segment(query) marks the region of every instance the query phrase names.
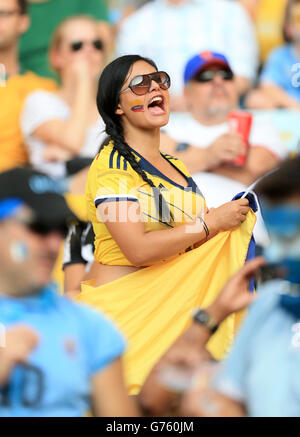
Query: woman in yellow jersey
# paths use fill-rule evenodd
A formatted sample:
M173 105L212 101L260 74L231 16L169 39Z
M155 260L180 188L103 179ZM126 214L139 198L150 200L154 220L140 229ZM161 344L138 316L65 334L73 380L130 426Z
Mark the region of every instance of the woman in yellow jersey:
M205 208L205 200L182 162L170 156L162 154L159 149L160 128L168 123L169 115L169 92L170 80L166 72L158 72L156 66L152 61L136 55L127 55L115 60L105 68L100 78L97 99L98 109L105 123L108 139L94 160L89 171L86 189L89 219L93 224L95 235L95 261L90 274L94 281L82 284L82 290L77 298L102 310L112 317L128 339L128 351L125 357L125 375L131 393L136 393L153 365L188 325L192 310L198 306L207 306L212 302L228 278L244 263L255 220L247 199L236 200L209 211ZM234 319L227 319L213 337L210 349L216 357L222 356L231 341L234 328Z

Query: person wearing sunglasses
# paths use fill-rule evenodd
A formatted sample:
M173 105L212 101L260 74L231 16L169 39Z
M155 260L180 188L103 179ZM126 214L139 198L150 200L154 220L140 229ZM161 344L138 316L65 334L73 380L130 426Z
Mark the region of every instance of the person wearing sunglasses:
M102 315L60 296L50 283L51 274L68 225L76 219L60 193L60 184L41 173L25 168L17 168L0 174L0 416L19 417L35 417L82 416L91 411L97 416L133 416L137 414L136 409L127 396L122 374L121 359L125 346L124 339L111 322Z
M105 60L105 49L103 41L99 35L98 21L85 16L74 16L60 23L54 34L49 54L50 62L60 78L61 86L55 94L39 91L31 94L25 102L21 119L21 124L31 163L33 167L55 178L65 177L68 172L68 166L64 163L77 157L94 158L105 135L102 133L104 126L96 107L95 101L97 81Z
M216 282L225 280L233 271L244 263L251 232L249 226L254 217L246 199L235 200L208 212L203 195L180 160L160 152L160 128L168 123L170 109L169 98L170 77L166 72L160 71L152 60L136 55L125 55L115 60L105 67L99 80L97 100L99 112L105 123L108 137L89 169L86 187L88 218L92 223L95 236L94 263L76 299L101 309L113 318L129 340L129 347L125 363L127 384L130 394L137 394L148 372L170 344L178 337L189 322L192 309L212 299L220 289ZM232 325L225 323L210 345L214 354L221 356L232 333ZM241 233L244 244L241 248L236 238ZM221 266L224 260L227 268L219 273Z
M232 111L239 110L239 103L234 74L227 58L222 53L206 51L195 55L186 63L184 74L185 87L184 92L189 112L183 115L171 114L170 122L164 129L164 133L161 138L162 150L167 153L174 154L177 158L182 159L205 194L209 206L218 206L234 196L238 192L243 190L261 176L277 166L287 153L278 132L270 119L266 116L260 117L254 113L250 133L248 155L244 166L234 166L235 158L245 152L245 145L240 136L229 126L229 116ZM257 242L263 246L269 242L260 215L255 231Z

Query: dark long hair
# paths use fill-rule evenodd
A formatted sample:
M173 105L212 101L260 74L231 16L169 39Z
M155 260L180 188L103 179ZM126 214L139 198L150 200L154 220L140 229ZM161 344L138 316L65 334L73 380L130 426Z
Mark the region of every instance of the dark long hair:
M115 113L119 102L120 92L125 81L133 64L138 61L143 61L151 65L157 70L157 66L152 60L136 55L126 55L116 59L106 66L101 75L98 86L97 101L98 110L106 126L106 131L108 138L102 145L100 150L111 140L113 140L114 147L127 161L136 173L140 175L144 181L152 187L155 203L160 219L163 223L168 224L173 217L159 189L147 175L140 165L130 147L126 142L124 137L123 128L120 116Z

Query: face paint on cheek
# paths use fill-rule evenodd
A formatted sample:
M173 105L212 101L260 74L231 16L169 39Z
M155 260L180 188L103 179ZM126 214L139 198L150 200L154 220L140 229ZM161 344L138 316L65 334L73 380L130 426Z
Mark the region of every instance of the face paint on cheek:
M12 260L16 263L21 263L25 261L27 259L29 255L29 251L28 246L24 243L20 241L14 241L10 246L10 253Z
M143 101L142 101L138 99L135 100L130 103L131 107L131 110L134 112L144 112L144 108Z

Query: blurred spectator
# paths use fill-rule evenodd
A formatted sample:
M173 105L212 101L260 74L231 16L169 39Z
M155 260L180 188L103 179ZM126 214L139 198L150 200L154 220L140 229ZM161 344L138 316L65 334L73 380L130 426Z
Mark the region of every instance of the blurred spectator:
M261 74L259 88L249 93L246 100L247 107L252 108L266 109L281 108L300 109L300 84L299 80L300 54L300 0L291 0L287 6L287 20L284 31L290 42L272 51L265 65Z
M71 293L75 295L80 292L81 283L84 279L85 275L90 269L94 261L94 241L95 237L92 226L92 223L88 222L80 222L70 227L65 243L64 250L63 264L64 276L64 290L70 296Z
M282 34L282 27L283 27L285 11L287 0L259 0L256 17L256 26L260 52L260 58L262 63L265 62L271 50L279 46L284 42Z
M254 116L249 139L250 147L245 165L239 167L232 164L236 157L245 152L245 146L240 136L230 130L228 119L230 112L238 107L238 95L231 68L227 59L222 54L205 52L194 57L187 63L185 71L185 87L184 91L189 112L185 114L173 114L161 137L161 147L162 151L176 156L186 164L196 183L200 186L209 207L216 207L229 200L236 194L252 183L263 174L275 167L286 154L285 149L271 121L266 118L260 119ZM264 246L267 242L267 237L263 227L260 215L258 215L258 224L255 229L255 236L259 244Z
M36 91L27 98L21 119L21 123L26 145L28 146L31 164L36 168L56 178L66 177L66 161L77 155L94 158L103 140L106 136L102 120L99 116L96 105L96 95L98 79L104 62L104 42L99 38L98 23L92 18L84 16L75 16L65 20L59 26L54 35L50 50L50 58L51 64L58 74L61 80L61 86L55 94L43 91Z
M99 21L99 28L102 33L106 35L109 40L110 36L110 30L105 20L107 20L107 6L105 0L46 0L28 0L29 6L29 13L31 21L31 27L22 38L20 48L20 57L23 68L29 69L42 76L56 78L54 73L49 66L47 54L52 34L61 21L73 15L83 14L87 14L92 16Z
M184 66L191 55L202 50L215 50L227 54L232 64L233 69L236 74L236 81L239 94L243 94L251 86L251 82L255 79L258 62L258 51L253 24L241 5L236 2L225 0L199 0L195 2L191 0L154 0L144 6L125 20L119 34L117 48L118 55L134 53L153 58L161 70L165 70L170 73L172 84L171 92L174 94L171 101L172 109L178 111L185 110L185 103L182 95L183 83L182 79Z
M300 311L300 156L284 163L278 170L261 181L257 189L262 196L262 207L264 219L271 238L271 243L264 256L274 269L270 279L258 289L258 298L250 309L230 354L219 373L214 377L210 388L195 389L189 401L194 410L185 411L186 415L214 416L235 415L236 408L243 409L248 416L275 417L298 417L300 406L299 365L300 327L299 323ZM283 278L276 277L274 266Z
M27 95L34 90L39 88L54 91L56 87L55 83L48 79L41 78L32 73L21 68L18 58L18 41L21 34L26 31L29 25L29 18L26 12L26 0L0 0L0 77L0 94L0 172L16 166L26 164L28 160L27 152L23 144L23 140L19 122L19 118L23 103Z
M57 295L49 284L51 272L61 244L63 235L72 216L55 182L44 175L27 169L15 169L0 174L0 219L1 263L0 282L1 286L0 307L0 321L6 332L6 348L0 348L0 416L53 416L83 416L90 408L96 416L128 416L136 415L137 411L127 396L122 374L121 356L125 347L123 338L110 321L99 313L83 307Z

